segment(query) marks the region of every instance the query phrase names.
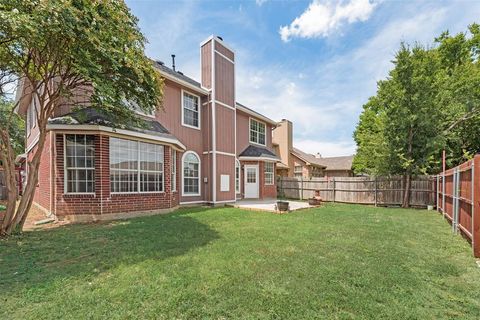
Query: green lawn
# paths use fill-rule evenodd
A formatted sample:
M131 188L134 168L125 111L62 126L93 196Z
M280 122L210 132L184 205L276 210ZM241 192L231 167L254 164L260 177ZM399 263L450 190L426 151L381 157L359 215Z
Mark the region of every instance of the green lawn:
M447 223L435 212L330 204L321 208L279 215L228 208L209 209L201 208L180 210L173 214L90 225L75 225L42 231L28 232L23 237L0 241L0 319L93 318L123 319L127 318L188 319L304 319L317 318L362 319L380 318L391 319L480 319L480 269L472 257L469 245L459 236L453 236Z

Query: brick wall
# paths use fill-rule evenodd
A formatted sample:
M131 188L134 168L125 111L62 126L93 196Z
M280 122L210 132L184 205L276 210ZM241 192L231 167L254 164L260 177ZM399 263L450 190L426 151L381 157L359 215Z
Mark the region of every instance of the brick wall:
M52 154L51 141L52 137L51 133L47 133L43 150L39 152L41 152L41 157L38 174L38 181L33 201L35 206L40 206L40 208L33 208L35 209L39 209L45 213L49 213L52 211L51 194L52 189L51 178L51 164ZM36 145L28 154L28 161L31 161L33 157L35 152L37 152L38 148ZM25 165L28 167L28 164Z
M109 146L109 136L100 134L95 135L95 194L65 194L64 189L64 142L62 134L56 134L56 206L55 211L58 217L88 214L98 215L107 214L148 211L171 208L177 206L179 201L178 192L171 192L171 171L170 162L171 158L170 147L166 146L164 148L165 159L164 166L164 192L158 193L110 194ZM178 187L179 164L179 158L177 155L177 185Z

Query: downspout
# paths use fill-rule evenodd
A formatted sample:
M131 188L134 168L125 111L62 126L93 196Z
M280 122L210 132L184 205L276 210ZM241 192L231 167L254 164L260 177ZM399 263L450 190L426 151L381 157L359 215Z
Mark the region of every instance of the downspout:
M216 114L215 80L215 36L212 39L212 46L211 50L212 54L211 60L212 58L212 163L212 201L214 205L216 202L216 145Z

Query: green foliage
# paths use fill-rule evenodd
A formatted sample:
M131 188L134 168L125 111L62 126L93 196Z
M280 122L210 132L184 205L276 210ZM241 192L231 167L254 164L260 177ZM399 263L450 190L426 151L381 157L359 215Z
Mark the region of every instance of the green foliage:
M10 122L9 131L10 143L16 155L22 154L25 149L25 124L23 119L16 114L12 114L11 110L14 106L13 102L7 100L1 97L0 98L0 123L4 124L5 123Z
M132 117L132 104L148 112L161 105L162 95L161 81L151 62L144 54L144 44L146 40L137 26L137 18L132 15L123 1L105 0L50 0L46 1L36 0L5 0L0 5L0 33L2 37L0 48L0 69L10 71L38 85L47 84L59 90L61 96L68 97L72 94L70 89L93 87L92 104L110 114L115 121L125 120Z
M480 28L475 24L469 27L470 35L463 33L453 36L446 32L436 39L436 47L426 48L418 44L412 47L402 44L393 61L394 67L390 72L388 78L379 82L376 96L371 98L365 106L354 135L358 148L354 161L354 168L357 173L378 174L396 174L409 175L435 173L441 169L441 154L443 149L447 150L448 166L456 165L472 157L480 148L480 66L478 57L480 52ZM375 107L371 108L374 100Z

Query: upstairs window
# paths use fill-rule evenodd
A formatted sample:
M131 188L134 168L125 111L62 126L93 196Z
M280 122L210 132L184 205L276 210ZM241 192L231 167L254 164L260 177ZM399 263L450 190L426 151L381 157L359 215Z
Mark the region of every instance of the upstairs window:
M199 129L200 127L200 115L199 108L200 100L198 96L189 93L182 90L182 124L185 126L194 128Z
M65 188L66 193L94 193L95 158L94 135L77 135L69 134L65 136L65 169L66 173Z
M273 185L274 183L274 164L271 162L267 162L266 161L264 170L265 176L265 185Z
M254 119L250 119L250 135L249 133L250 138L250 142L262 145L266 145L266 140L265 133L266 129L265 124L266 123L260 122Z

